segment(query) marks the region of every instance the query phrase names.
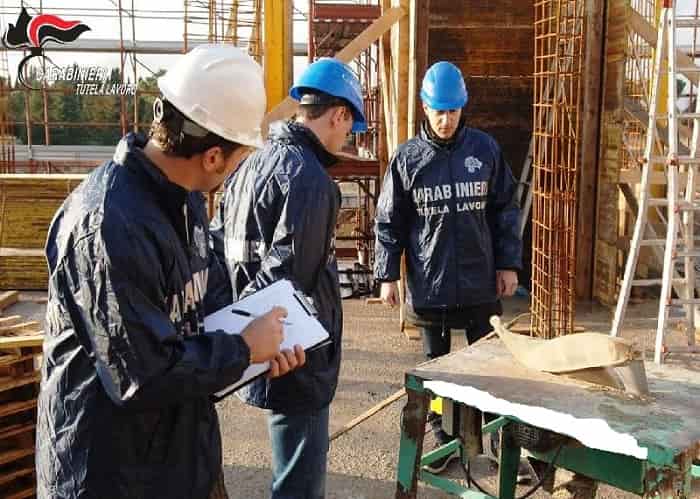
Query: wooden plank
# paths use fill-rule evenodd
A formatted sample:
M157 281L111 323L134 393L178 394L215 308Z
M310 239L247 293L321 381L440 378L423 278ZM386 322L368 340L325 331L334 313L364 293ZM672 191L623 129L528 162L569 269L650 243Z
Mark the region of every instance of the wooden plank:
M593 299L593 275L595 240L595 225L589 222L595 219L596 186L598 173L599 132L601 114L603 42L604 20L604 0L590 0L585 4L586 28L585 55L583 81L581 164L579 181L576 262L576 299L589 301Z
M12 325L0 326L0 336L5 336L12 335L16 336L18 333L35 334L40 334L40 323L36 321L28 321Z
M0 392L11 390L18 387L25 386L31 384L40 382L41 378L41 374L38 370L29 374L26 374L22 376L14 377L4 376L6 377L0 377Z
M14 304L19 301L19 291L6 291L0 293L0 312Z
M4 417L34 410L37 406L37 400L35 399L28 400L8 403L0 404L0 417Z
M20 466L11 471L7 471L0 475L0 486L4 486L19 478L31 476L35 470L35 466Z
M406 395L406 390L402 388L363 413L346 424L340 429L334 432L330 437L331 442L379 412L388 406L397 401Z
M405 11L399 8L393 8L388 10L345 47L334 56L336 58L346 63L352 60L373 43L397 21L406 15ZM289 96L267 114L263 120L262 127L263 136L266 137L269 126L272 122L290 117L295 112L297 105L296 101Z
M0 367L4 367L20 363L29 360L31 360L41 355L41 353L35 353L37 354L17 355L0 355Z
M36 426L33 422L29 423L13 425L9 427L0 430L0 441L19 435L30 432L34 430Z
M0 453L0 465L4 465L21 459L34 454L34 448L32 447L22 449L13 449L6 451Z
M4 326L11 325L15 324L21 321L22 319L20 315L12 315L14 316L0 317L0 326Z
M6 499L26 499L35 496L36 492L36 485L32 485L25 488L6 497Z
M28 347L37 347L43 345L44 335L26 335L24 336L4 337L0 337L0 350L4 350Z

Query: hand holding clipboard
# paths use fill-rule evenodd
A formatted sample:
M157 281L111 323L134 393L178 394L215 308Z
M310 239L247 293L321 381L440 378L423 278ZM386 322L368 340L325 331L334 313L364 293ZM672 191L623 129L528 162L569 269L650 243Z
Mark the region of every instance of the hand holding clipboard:
M239 334L255 316L262 315L275 306L284 307L288 313L284 329L284 339L281 345L281 349L293 349L293 345L301 345L307 353L316 348L327 345L330 341L329 334L318 321L315 316L315 310L312 304L302 295L296 291L289 280L280 280L248 296L241 300L206 317L204 321L205 331L222 330L231 334ZM216 397L220 399L233 392L269 370L269 362L249 365L239 381L216 393Z

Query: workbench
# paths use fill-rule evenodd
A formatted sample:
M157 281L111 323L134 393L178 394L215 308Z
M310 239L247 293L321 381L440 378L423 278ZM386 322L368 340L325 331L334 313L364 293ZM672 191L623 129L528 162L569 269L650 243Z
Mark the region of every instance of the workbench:
M407 372L405 382L408 398L402 417L400 451L397 474L396 499L415 498L418 479L454 495L468 499L484 499L493 497L421 469L421 464L458 449L463 463L481 451L482 411L501 416L495 424L503 427L504 436L500 440L499 499L515 498L517 472L521 453L519 442L505 436L509 425L546 430L561 443L555 448L537 452L527 449L531 457L589 478L644 497L689 498L693 473L699 470L693 466L700 440L700 366L687 363L646 364L650 394L642 397L560 376L539 372L520 366L497 337L492 336L470 347L425 363ZM442 449L422 455L427 409L432 396L439 396L459 409L459 437Z

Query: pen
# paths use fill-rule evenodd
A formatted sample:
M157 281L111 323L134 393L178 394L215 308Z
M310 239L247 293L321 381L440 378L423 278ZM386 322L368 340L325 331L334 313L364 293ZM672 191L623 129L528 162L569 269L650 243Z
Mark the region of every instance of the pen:
M236 309L232 309L231 312L237 315L243 316L246 317L256 318L261 317L258 315L244 310ZM292 323L284 319L280 321L282 324L290 326Z

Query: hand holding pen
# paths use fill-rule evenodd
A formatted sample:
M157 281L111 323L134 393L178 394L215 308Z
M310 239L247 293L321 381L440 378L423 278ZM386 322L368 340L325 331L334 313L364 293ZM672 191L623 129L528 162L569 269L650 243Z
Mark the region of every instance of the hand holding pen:
M253 319L255 319L261 317L261 315L250 312L245 310L239 309L232 309L231 311L232 313L240 316L249 317ZM285 325L290 326L292 325L292 323L284 319L280 319L280 322Z

